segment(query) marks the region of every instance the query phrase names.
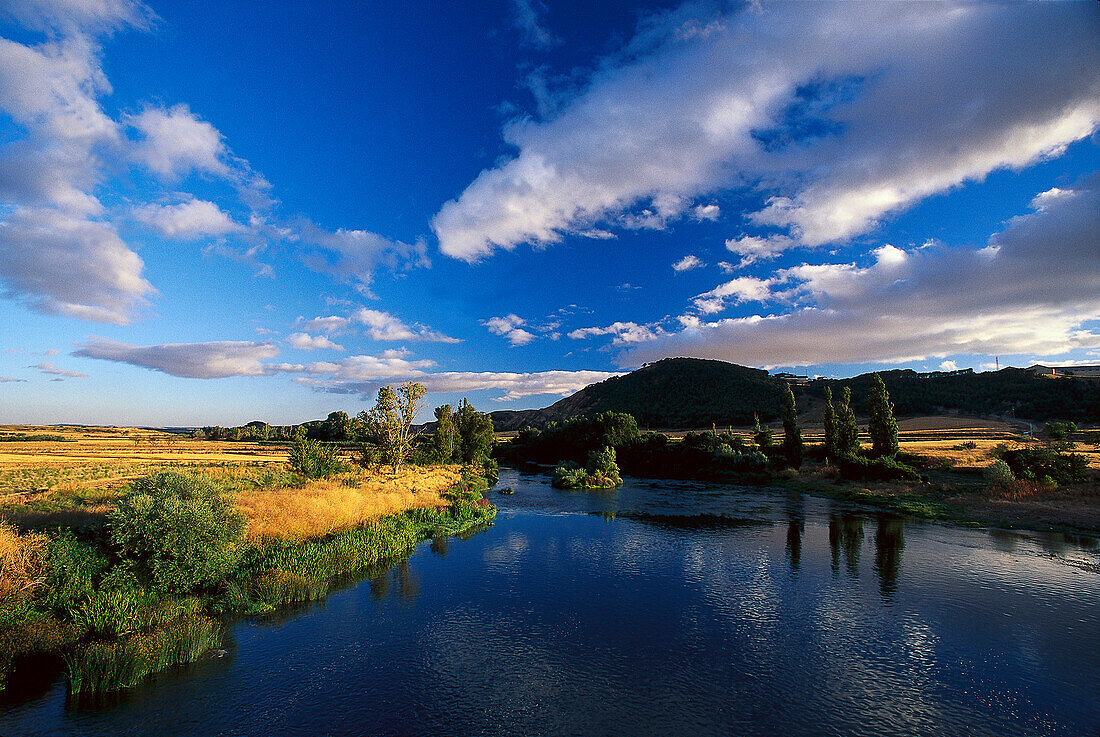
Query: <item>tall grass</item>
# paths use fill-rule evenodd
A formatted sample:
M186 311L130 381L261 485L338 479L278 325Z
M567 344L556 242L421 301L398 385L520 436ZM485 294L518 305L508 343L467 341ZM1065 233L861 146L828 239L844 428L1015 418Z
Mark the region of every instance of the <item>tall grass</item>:
M76 647L63 655L70 676L70 689L72 693L112 691L136 686L148 676L171 666L193 662L221 642L222 628L216 620L197 614L187 614L164 627L114 640L96 640Z
M0 625L22 618L35 592L44 582L46 577L49 541L45 535L33 533L21 535L7 523L0 521Z

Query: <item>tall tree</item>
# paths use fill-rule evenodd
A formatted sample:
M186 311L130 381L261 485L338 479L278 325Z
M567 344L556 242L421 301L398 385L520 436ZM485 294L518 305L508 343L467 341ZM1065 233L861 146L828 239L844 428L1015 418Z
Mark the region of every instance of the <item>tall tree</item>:
M400 468L411 446L412 436L411 426L416 417L423 408L423 398L426 393L426 387L416 382L408 381L396 389L388 386L380 388L375 406L364 418L371 439L378 447L382 461L391 465L395 473Z
M495 433L492 419L488 414L477 411L467 400L463 399L454 418L457 432L458 452L458 459L465 463L484 463L490 458L495 442Z
M449 463L454 460L456 445L456 433L455 420L451 405L445 404L435 409L436 426L433 438L433 443L437 456L442 463Z
M854 411L851 406L851 392L849 387L844 386L837 409L837 455L850 455L858 453L860 449L859 430Z
M766 426L761 426L758 415L754 413L753 439L762 453L766 454L772 445L773 439L773 434L771 428Z
M868 393L867 406L869 421L869 432L872 443L872 452L875 457L893 457L899 452L898 433L898 427L893 413L894 405L890 401L886 387L880 375L876 373L872 378L872 383Z
M832 399L832 390L827 385L824 389L825 403L823 420L825 453L828 458L835 458L838 454L838 427L837 418Z
M797 420L797 412L794 394L790 385L786 383L783 398L782 422L784 433L783 451L789 465L797 470L802 465L803 449L803 440Z

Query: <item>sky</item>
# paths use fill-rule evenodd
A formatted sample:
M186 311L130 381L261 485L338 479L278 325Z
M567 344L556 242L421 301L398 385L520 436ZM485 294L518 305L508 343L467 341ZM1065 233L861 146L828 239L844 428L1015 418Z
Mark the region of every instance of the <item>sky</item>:
M491 0L476 3L200 0L0 0L0 423L69 423L165 426L288 424L371 408L380 386L414 379L427 386L429 407L466 398L482 410L539 408L594 382L669 356L694 356L795 373L839 377L893 367L933 370L1100 362L1100 3L590 2Z

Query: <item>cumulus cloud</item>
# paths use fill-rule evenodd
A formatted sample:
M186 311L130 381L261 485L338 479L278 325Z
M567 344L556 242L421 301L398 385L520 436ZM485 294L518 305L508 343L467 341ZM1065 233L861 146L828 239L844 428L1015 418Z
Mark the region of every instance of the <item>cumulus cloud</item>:
M726 282L712 290L699 295L694 298L693 303L696 309L705 314L711 314L720 312L730 304L737 304L750 301L766 301L771 295L771 281L763 280L753 277L739 277Z
M794 247L796 243L791 237L783 235L772 235L763 237L743 235L739 237L726 240L725 245L729 251L740 256L741 260L736 268L743 268L758 262L773 259L781 253Z
M346 350L343 347L335 343L326 336L312 336L303 332L299 332L288 335L288 341L293 348L301 350L307 350L330 349L340 351Z
M455 344L461 341L434 330L427 326L417 323L410 326L388 312L361 308L352 314L350 319L355 322L367 326L366 333L372 339L384 341L419 341Z
M720 207L716 204L708 204L704 205L700 204L692 208L692 215L694 219L701 221L714 221L718 219L721 213Z
M482 322L488 329L490 333L504 337L514 346L526 345L536 339L536 335L521 327L526 324L526 320L514 314L510 314L502 317L493 317Z
M632 322L623 322L619 321L604 327L591 327L575 329L566 335L570 338L576 340L599 336L614 336L612 345L626 345L651 341L664 334L664 330L658 325L642 325Z
M17 209L14 213L0 220L0 273L7 282L8 295L22 298L38 311L95 321L123 324L132 320L134 307L154 289L142 276L143 261L122 240L113 225L52 209Z
M204 172L225 176L230 175L230 168L226 161L227 151L222 134L210 123L202 120L190 110L186 104L178 104L169 108L150 107L136 115L129 117L127 122L141 134L141 139L133 150L133 156L153 172L166 177L179 178L193 171Z
M158 20L154 12L142 3L129 0L8 0L0 11L0 16L9 15L26 27L40 31L81 29L99 33L107 33L127 26L145 29L149 28Z
M755 188L769 199L750 220L789 237L754 248L735 240L749 258L762 258L786 247L843 241L874 228L880 219L929 196L1002 169L1025 167L1094 133L1100 120L1100 57L1094 9L1086 4L779 3L742 6L718 16L693 3L647 21L627 48L603 61L582 87L547 120L516 119L507 123L502 136L518 153L482 173L433 217L432 226L444 254L471 262L522 243L549 244L598 226L655 227L685 214L696 197L731 188Z
M63 378L87 378L88 374L76 371L62 369L58 368L51 362L42 362L31 367L37 369L44 374L50 375Z
M262 375L267 371L262 360L276 357L280 351L274 344L243 341L228 341L138 346L100 338L95 338L81 345L72 355L124 363L162 372L177 377L205 379Z
M678 273L687 271L705 266L705 263L695 255L689 254L672 264L672 269Z
M1033 212L1014 218L980 250L930 244L907 251L888 245L872 250L868 263L810 263L778 271L768 283L748 284L749 298L775 299L789 307L783 312L706 321L685 315L681 330L627 350L618 357L621 365L634 365L674 355L721 359L745 364L790 366L826 363L899 362L962 354L1008 355L1013 354L1055 355L1074 349L1100 347L1100 334L1087 326L1100 318L1100 189L1100 175L1095 175L1055 196L1037 196Z
M193 199L174 205L160 205L152 204L136 208L133 214L135 220L151 226L167 237L182 239L195 239L210 236L222 236L246 231L245 227L235 222L215 203L208 201Z

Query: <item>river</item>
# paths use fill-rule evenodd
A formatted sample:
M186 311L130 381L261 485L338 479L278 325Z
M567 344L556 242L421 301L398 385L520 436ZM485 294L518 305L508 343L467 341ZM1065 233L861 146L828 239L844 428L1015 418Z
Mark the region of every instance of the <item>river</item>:
M247 620L231 625L223 657L211 657L119 696L90 703L67 700L63 674L47 674L40 683L19 684L0 706L0 735L536 735L1097 735L1100 730L1100 551L1094 538L965 528L922 522L793 492L676 482L631 480L614 492L590 493L553 490L546 477L502 469L500 485L515 488L515 495L489 494L501 511L494 526L469 538L422 543L408 560L373 580L350 583L323 602L264 621Z

